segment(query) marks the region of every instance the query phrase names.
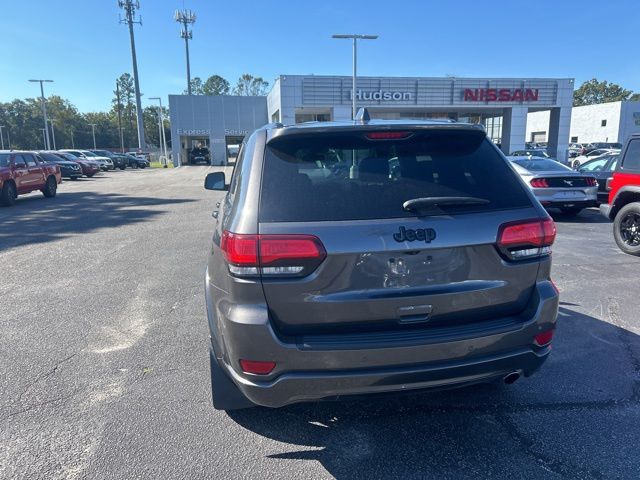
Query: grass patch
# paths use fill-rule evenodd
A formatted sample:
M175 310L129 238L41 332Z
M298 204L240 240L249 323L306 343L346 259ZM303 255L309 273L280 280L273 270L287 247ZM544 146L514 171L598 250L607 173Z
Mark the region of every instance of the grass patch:
M164 164L160 162L151 162L150 164L150 168L164 168ZM173 164L172 162L168 162L167 164L167 168L173 168Z

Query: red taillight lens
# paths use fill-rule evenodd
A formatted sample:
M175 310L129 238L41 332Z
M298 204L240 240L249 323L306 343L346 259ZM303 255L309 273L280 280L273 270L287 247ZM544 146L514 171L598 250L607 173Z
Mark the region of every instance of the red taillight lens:
M549 219L543 220L533 220L521 222L504 224L500 227L498 235L497 244L501 251L512 260L528 258L547 254L551 253L550 248L555 240L556 234L556 228L553 220Z
M585 179L588 186L597 186L598 184L597 180L593 177L586 177L586 179Z
M276 365L276 362L266 361L256 361L240 359L240 365L243 372L246 373L258 375L266 375L272 372Z
M266 266L294 260L310 260L324 259L326 253L323 246L317 237L304 235L262 235L260 238L260 266Z
M549 330L539 334L534 337L534 343L539 346L544 346L550 344L552 340L554 334L554 330Z
M326 252L321 242L317 237L310 235L256 235L236 234L225 230L221 242L221 249L232 273L239 276L254 275L302 276L310 273L322 263L326 256Z
M530 185L535 188L548 188L549 186L547 179L543 178L535 178L530 181Z
M258 263L258 235L250 235L236 234L228 231L224 231L221 242L221 249L228 263L240 266L251 266L256 267Z
M365 135L367 139L372 140L383 140L402 139L407 138L411 136L411 132L401 131L384 131L382 132L370 132Z

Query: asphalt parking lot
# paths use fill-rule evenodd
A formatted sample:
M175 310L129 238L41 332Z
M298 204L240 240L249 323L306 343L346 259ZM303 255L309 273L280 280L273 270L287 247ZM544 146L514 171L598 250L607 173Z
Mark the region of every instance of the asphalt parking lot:
M206 167L184 167L173 170L142 170L108 173L95 178L63 183L55 200L36 193L19 198L15 207L0 209L0 365L0 478L435 478L439 479L490 478L638 478L640 470L640 288L640 259L622 254L613 241L610 224L594 210L585 211L576 219L555 215L559 232L554 251L554 278L561 291L561 310L552 356L537 375L508 386L482 386L446 392L433 392L371 399L295 405L280 410L256 409L227 413L213 410L210 403L207 332L203 294L203 275L213 221L211 212L220 195L202 189Z

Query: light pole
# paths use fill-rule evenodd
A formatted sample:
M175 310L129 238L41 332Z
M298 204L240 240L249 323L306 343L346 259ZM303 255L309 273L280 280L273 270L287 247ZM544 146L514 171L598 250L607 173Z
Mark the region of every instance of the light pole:
M53 80L41 79L30 79L29 82L40 82L41 96L42 110L43 114L45 135L46 142L45 143L45 149L49 151L50 147L48 129L47 119L46 104L43 85L44 82L51 83L53 82Z
M53 149L57 151L55 136L54 124L55 120L52 119L48 121L51 125L51 129L53 145Z
M194 24L196 20L196 15L193 11L186 9L181 11L176 9L174 16L174 20L182 25L181 36L185 41L186 59L187 81L187 91L188 95L192 95L191 86L190 63L189 46L188 42L192 37L192 32L189 28L189 24Z
M5 125L0 125L0 139L1 149L4 150L4 138L2 133L2 129L7 127L3 126Z
M159 143L162 142L162 148L164 152L164 165L166 165L168 160L167 153L167 146L164 128L164 123L162 107L162 102L160 97L149 97L149 100L157 100L159 103L158 113L159 127Z
M47 150L48 150L46 138L46 133L47 129L45 128L43 129L39 129L42 131L43 139L44 149Z
M93 143L94 149L94 150L97 149L96 143L95 130L96 124L89 124L92 128Z
M74 131L72 127L70 130L70 134L71 140L72 148L75 149L74 135Z
M352 87L352 119L355 119L356 113L357 104L356 99L356 89L357 67L357 39L368 40L373 40L378 38L378 35L347 34L334 34L331 38L338 39L352 39L353 49L353 64Z
M141 151L146 148L146 144L144 132L143 115L141 100L137 62L133 25L135 23L142 24L140 19L134 20L136 10L140 8L139 0L118 0L119 7L124 9L125 13L125 18L120 20L121 23L127 23L129 28L134 81L136 101L137 128L138 138L138 146Z

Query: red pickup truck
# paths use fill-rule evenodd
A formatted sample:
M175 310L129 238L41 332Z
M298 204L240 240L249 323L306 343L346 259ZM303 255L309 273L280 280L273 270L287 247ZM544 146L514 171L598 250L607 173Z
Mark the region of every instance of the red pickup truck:
M612 178L607 180L607 186L610 191L608 203L600 206L601 213L613 221L613 232L615 241L623 252L633 255L640 256L640 134L634 134L629 139L623 149L615 171Z
M61 181L61 173L58 165L42 162L33 152L11 151L0 151L0 204L10 206L14 204L18 195L28 193L35 190L39 190L47 197L55 197L57 190L57 186Z

